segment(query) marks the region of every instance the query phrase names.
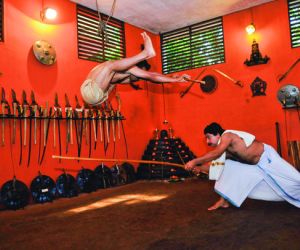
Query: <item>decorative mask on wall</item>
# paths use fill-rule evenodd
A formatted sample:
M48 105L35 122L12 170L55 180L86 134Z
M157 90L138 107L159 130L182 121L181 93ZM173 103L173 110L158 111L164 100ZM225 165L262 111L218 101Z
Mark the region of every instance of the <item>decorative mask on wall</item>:
M266 95L266 93L265 93L267 85L265 81L264 81L258 77L256 77L254 81L252 83L250 87L252 91L252 96L259 96Z
M43 64L47 65L51 65L55 63L56 61L56 53L55 49L49 42L42 40L37 40L33 45L33 51L35 56L37 60Z

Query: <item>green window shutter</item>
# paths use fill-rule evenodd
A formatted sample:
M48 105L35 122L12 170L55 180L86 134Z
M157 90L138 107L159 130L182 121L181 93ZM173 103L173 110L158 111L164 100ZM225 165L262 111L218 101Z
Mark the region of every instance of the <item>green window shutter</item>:
M190 69L221 63L225 61L224 41L223 34L223 24L222 17L221 17L203 22L168 32L161 34L162 65L162 70L164 74Z
M125 45L124 24L123 22L111 17L110 18L108 16L101 13L101 19L106 23L109 18L105 32L106 35L99 33L98 24L99 26L99 17L97 12L88 8L78 5L77 6L77 25L78 47L78 57L81 59L93 61L102 62L112 60L117 60L125 57Z
M300 46L300 0L288 0L288 4L289 20L290 28L291 44L292 48L295 48Z
M3 5L3 0L0 0L0 41L4 41L4 31L3 33L4 27L4 15L3 11L4 13L3 8L4 10Z

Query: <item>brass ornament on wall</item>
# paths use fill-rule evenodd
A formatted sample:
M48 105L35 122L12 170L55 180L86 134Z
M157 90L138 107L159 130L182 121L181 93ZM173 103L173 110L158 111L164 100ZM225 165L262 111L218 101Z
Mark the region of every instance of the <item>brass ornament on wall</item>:
M262 57L262 56L259 50L259 46L257 42L254 40L253 39L252 48L252 52L250 58L250 60L246 59L244 63L245 64L248 66L252 66L260 64L266 64L270 58L268 56Z
M47 65L51 65L55 63L56 61L56 53L55 48L48 42L43 40L39 40L33 43L33 52L37 60L43 64Z
M264 96L267 94L265 93L267 85L265 81L264 81L258 77L257 76L250 86L252 92L252 96Z

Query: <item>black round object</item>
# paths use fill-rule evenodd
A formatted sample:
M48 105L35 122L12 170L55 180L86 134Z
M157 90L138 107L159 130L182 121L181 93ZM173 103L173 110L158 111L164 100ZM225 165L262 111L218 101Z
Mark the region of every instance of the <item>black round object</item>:
M111 170L112 176L113 186L122 185L120 184L125 184L126 182L126 177L127 177L125 169L124 169L120 166L117 164L116 164L109 170Z
M26 185L22 182L14 178L13 180L8 181L4 183L1 189L1 197L2 203L5 207L9 209L16 210L22 208L24 208L29 202L29 190Z
M78 195L78 189L77 184L75 179L72 175L65 173L63 173L57 178L56 183L57 192L60 197L66 197L68 198L73 197Z
M55 197L56 193L56 186L54 181L51 177L44 175L40 175L33 179L30 186L31 193L34 201L38 203L52 202Z
M89 169L81 169L78 174L76 180L78 186L80 191L84 193L89 193L94 191L97 189L95 175L93 171Z
M211 93L215 91L217 87L217 82L215 77L211 75L208 75L203 78L202 77L202 81L205 81L205 84L200 84L200 87L203 92L207 93Z
M94 171L96 182L97 189L98 188L104 188L111 187L112 185L112 173L110 169L110 168L103 164L101 164L97 166Z
M150 164L140 164L137 169L137 178L140 179L151 179L152 171L151 173L151 168Z
M132 164L128 163L129 162L125 162L121 164L121 167L125 170L126 174L126 183L130 183L135 181L136 179L136 175L135 170Z

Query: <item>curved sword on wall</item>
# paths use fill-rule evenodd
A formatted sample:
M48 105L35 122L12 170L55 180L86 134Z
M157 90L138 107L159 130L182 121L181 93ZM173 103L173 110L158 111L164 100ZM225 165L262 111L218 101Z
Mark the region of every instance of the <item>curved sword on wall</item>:
M24 138L23 145L26 146L27 144L27 119L30 115L27 114L29 110L29 103L27 101L26 93L23 89L22 96L22 103L23 113L24 125L23 123L24 127Z
M300 61L300 58L298 58L288 69L278 80L280 82L287 77L287 76L292 70Z
M13 111L13 131L12 140L12 144L15 144L16 132L16 126L17 118L16 120L17 114L17 110L20 116L20 108L19 103L16 98L16 94L14 90L12 89L11 88L12 101L13 99L12 103Z
M60 106L58 101L58 97L57 93L55 93L54 110L54 121L53 119L54 125L54 132L53 130L54 138L54 143L55 141L55 136L56 130L55 123L57 119L58 129L59 150L59 154L62 155L61 140L60 119L61 121L62 115L62 111L61 106ZM60 160L59 162L61 162Z
M110 117L112 130L113 144L113 158L115 157L116 149L116 129L115 122L116 116L112 106L110 102Z
M119 140L120 138L120 123L121 125L122 130L125 146L126 154L127 160L129 156L128 155L128 145L127 143L125 131L123 123L123 119L124 119L121 113L121 99L119 94L116 95L116 96L118 103L117 116L118 126Z
M19 101L17 100L15 91L12 89L11 88L12 100L13 100L12 104L14 111L14 116L16 115L16 111L18 111L19 124L20 142L20 152L19 161L19 165L21 165L22 161L22 122L21 118L23 115L23 111ZM16 119L14 119L13 130L13 142L15 142L16 132Z
M73 144L72 127L73 112L67 94L65 94L65 105L66 123L66 127L67 125L66 132L66 155L68 152L69 144Z
M93 108L94 116L94 121L93 119L94 125L93 124L94 128L94 132L95 136L94 143L94 150L96 150L98 138L98 125L100 117L100 113L98 108Z
M81 154L82 139L83 133L84 111L83 107L79 104L79 101L77 95L75 95L76 106L75 109L74 113L75 117L75 123L76 134L77 144L77 154L79 158Z
M40 160L41 149L42 139L42 119L44 111L43 107L39 106L38 110L39 112L39 143L38 158L38 164Z
M106 119L107 119L105 111L103 107L101 107L101 113L102 113L101 117L100 132L103 138L104 155L106 156L106 151L108 142L107 141L105 130L107 124L106 123ZM102 134L101 132L102 130Z
M116 113L117 124L118 138L120 141L121 137L120 121L121 115L120 117L121 105L121 101L119 93L116 93L116 97L118 105Z
M3 87L2 86L2 91L1 96L2 96L1 100L2 114L2 140L1 145L4 146L5 144L5 117L10 117L10 107L7 100L6 101L5 95L5 91Z
M48 102L47 102L45 111L44 116L44 146L42 154L40 161L39 165L40 164L41 165L43 161L45 155L47 144L49 132L49 130L51 119L52 111L52 107L50 107L49 113L47 112L48 108Z
M86 132L85 130L86 136L86 142L88 143L89 147L89 157L91 156L92 140L92 133L91 135L92 130L92 126L93 112L87 104L84 104L84 114L85 124ZM87 121L89 126L87 128ZM88 130L90 131L87 131Z
M221 71L217 69L213 69L213 70L221 75L226 78L233 82L235 84L239 86L239 87L243 87L243 83L239 80L237 80L233 78Z
M104 108L103 111L104 109L105 125L105 129L107 142L105 146L105 142L104 145L105 156L110 142L110 121L109 123L110 117L110 112L108 107L108 103L107 100L104 104Z
M31 103L29 107L30 113L29 120L30 124L29 125L29 145L28 154L27 167L29 167L31 156L31 142L32 124L32 119L34 119L34 142L36 145L36 115L38 107L38 105L35 100L34 92L32 90L31 92Z

